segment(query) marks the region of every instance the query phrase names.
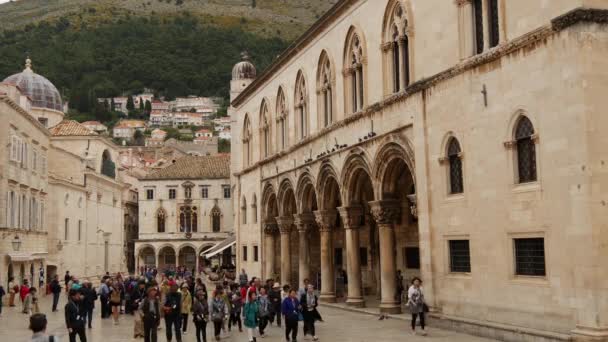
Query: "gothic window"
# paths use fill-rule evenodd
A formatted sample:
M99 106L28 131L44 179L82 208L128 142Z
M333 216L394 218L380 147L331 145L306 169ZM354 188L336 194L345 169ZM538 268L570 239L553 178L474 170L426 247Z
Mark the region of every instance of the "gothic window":
M487 0L488 10L488 20L489 40L489 44L490 48L497 46L500 40L499 25L498 0Z
M537 181L537 176L536 153L534 137L535 131L531 122L527 117L522 116L517 123L515 133L517 160L517 166L519 183L525 183Z
M407 16L402 4L394 0L387 10L387 17L384 37L385 47L385 52L390 62L388 67L391 71L391 84L393 92L398 92L406 88L410 83L410 69L409 46L409 32Z
M188 233L191 232L197 232L197 207L183 206L180 209L179 220L180 218L180 231Z
M116 174L116 169L115 164L112 160L110 154L108 150L105 150L102 155L102 159L101 172L102 174L111 178L114 179Z
M242 141L243 143L243 162L246 167L251 165L252 157L252 141L251 124L247 115L244 120Z
M211 213L212 221L212 231L215 232L220 232L221 228L221 212L217 206L212 209Z
M474 21L475 43L476 41L475 48L476 53L482 53L484 49L484 44L483 21L483 17L482 0L473 0L473 11Z
M271 135L270 129L269 110L265 100L262 104L260 111L260 132L261 154L264 159L270 155L270 147L271 143L270 139Z
M241 223L243 224L247 224L247 206L246 199L247 198L243 197L241 207Z
M350 99L350 103L347 107L351 113L359 112L364 106L365 81L364 76L364 50L363 43L359 34L352 28L347 38L345 65L345 83L349 88L349 93L347 98Z
M319 107L319 112L321 113L320 122L322 123L322 127L326 127L332 124L334 120L333 99L334 94L333 83L333 79L331 63L327 54L325 51L323 51L318 68L318 81L317 87Z
M308 99L307 94L306 83L303 72L301 70L298 74L296 81L295 94L295 111L297 114L296 121L297 119L297 130L299 138L302 139L307 138L309 129L308 124Z
M278 93L277 100L277 105L276 112L279 129L278 127L278 133L279 142L281 149L285 149L288 144L288 113L285 96L282 88L280 88Z
M253 216L253 222L254 224L257 223L258 219L257 218L257 198L255 194L254 193L253 198L252 205L251 205Z
M166 213L162 208L160 209L159 209L156 216L157 216L157 232L162 233L164 233L166 229L165 227L166 219Z
M451 138L448 144L447 151L447 157L449 164L449 171L450 193L455 194L463 193L464 189L463 184L463 176L461 154L461 149L458 140L455 138Z

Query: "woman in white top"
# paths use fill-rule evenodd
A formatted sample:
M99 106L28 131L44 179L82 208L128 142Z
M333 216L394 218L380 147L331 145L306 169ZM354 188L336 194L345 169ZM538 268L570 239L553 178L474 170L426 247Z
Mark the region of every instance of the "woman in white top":
M425 328L425 312L427 307L425 303L424 296L421 285L422 283L421 279L417 277L412 279L412 284L408 290L408 302L407 304L412 315L411 326L412 334L416 334L415 330L417 317L421 318L420 319L420 325L422 329L422 335L426 335Z

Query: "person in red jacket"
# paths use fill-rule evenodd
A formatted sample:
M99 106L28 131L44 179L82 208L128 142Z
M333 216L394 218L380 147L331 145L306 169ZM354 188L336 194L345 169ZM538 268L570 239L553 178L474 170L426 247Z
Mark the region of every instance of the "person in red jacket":
M29 293L29 289L30 287L27 279L24 279L23 283L21 286L20 291L19 293L23 308L22 312L23 311L25 311L25 299L26 297Z

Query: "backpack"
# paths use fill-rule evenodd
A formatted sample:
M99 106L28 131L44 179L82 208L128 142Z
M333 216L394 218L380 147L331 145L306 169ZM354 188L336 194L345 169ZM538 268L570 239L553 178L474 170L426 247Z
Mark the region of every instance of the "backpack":
M269 303L268 300L264 299L266 300L260 300L258 301L259 305L259 311L260 317L268 317L270 314L268 307L269 307Z
M213 303L213 307L212 320L215 322L222 322L224 318L225 304L223 301L219 301L219 302L214 300Z

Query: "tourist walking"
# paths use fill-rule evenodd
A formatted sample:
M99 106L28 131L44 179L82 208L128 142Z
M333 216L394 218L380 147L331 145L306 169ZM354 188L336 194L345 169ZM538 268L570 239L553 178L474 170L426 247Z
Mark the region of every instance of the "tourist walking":
M245 323L244 324L247 330L248 338L248 342L256 341L256 338L254 336L254 331L259 325L259 317L260 315L259 310L260 310L258 301L255 292L250 292L249 297L243 311ZM261 336L262 334L261 330L260 332Z
M188 283L184 282L181 288L181 312L182 330L184 335L188 334L187 333L188 321L188 317L191 312L192 308L192 303L193 299L190 292Z
M6 294L6 292L3 286L0 283L0 318L2 314L3 302L3 298Z
M293 289L289 291L289 296L285 298L282 304L282 313L285 318L285 333L286 341L290 341L290 334L291 336L291 342L297 342L298 323L300 315L300 304L297 298L297 291Z
M29 292L30 287L27 279L25 279L19 290L20 299L22 303L22 312L26 313L25 312L25 300Z
M206 329L207 323L209 319L209 308L206 291L199 289L196 293L196 295L193 301L192 313L193 315L193 322L195 325L197 342L207 342L206 335Z
M70 293L69 292L70 289L69 284L71 280L71 276L69 271L70 270L66 271L64 278L65 287L66 289L66 293Z
M16 295L19 291L19 287L14 280L14 277L10 276L12 277L9 277L8 287L9 293L9 307L14 307L15 305L14 301Z
M29 328L33 333L31 340L31 342L58 342L57 338L53 336L49 336L46 334L47 324L48 324L46 316L43 314L38 313L34 314L30 317L29 324Z
M271 309L271 313L270 322L272 323L276 320L277 326L281 328L281 300L282 302L281 293L281 288L279 283L275 282L272 287L272 288L268 294L268 297L270 301L272 310Z
M83 309L83 313L85 324L86 326L88 323L88 328L91 329L92 325L93 312L95 307L95 302L97 299L97 294L95 290L92 286L91 282L86 281L81 289L82 305Z
M318 298L315 294L313 285L309 284L306 292L300 299L300 303L302 308L302 312L304 323L304 336L306 337L307 334L312 336L314 342L319 340L316 335L315 324L315 320L320 320L321 316L317 310L318 304Z
M241 315L243 303L239 290L235 290L232 295L232 299L231 300L232 304L230 310L230 316L228 324L228 330L231 331L231 327L238 324L239 332L242 332L242 324Z
M408 300L407 304L412 315L411 324L412 334L416 335L416 321L419 316L420 321L420 325L422 330L421 334L424 336L426 335L425 328L425 312L428 311L428 307L425 302L423 292L421 287L422 283L421 278L416 277L412 280L412 284L408 290Z
M112 312L113 321L115 325L119 325L119 310L121 306L122 292L118 282L113 282L110 290L110 294L109 299Z
M217 286L211 305L211 316L214 326L214 334L216 341L220 341L220 335L223 324L225 319L228 315L228 311L226 303L222 297L223 288L221 286Z
M23 312L25 314L31 315L36 313L40 313L39 307L38 304L37 289L34 287L29 288L29 292L24 299Z
M140 281L132 292L129 298L128 305L125 309L125 311L132 312L134 316L134 338L145 337L145 332L144 323L142 315L142 311L140 310L141 304L148 296L146 292L145 285L144 281Z
M147 297L140 303L139 310L142 314L144 342L157 342L157 331L160 324L160 304L157 298L158 290L154 287L150 287L147 291Z
M396 281L396 300L399 305L401 305L403 298L403 293L405 289L403 283L404 279L401 270L397 270Z
M258 304L259 308L259 318L258 316L259 323L258 327L259 329L260 337L265 337L264 331L268 324L270 315L271 308L271 304L267 294L265 288L261 288L259 297L257 299Z
M59 281L58 275L55 275L52 280L50 286L50 290L53 296L52 308L52 312L54 312L58 311L57 307L62 289L60 284Z
M109 299L110 292L110 288L109 284L111 283L110 280L105 280L107 281L102 281L99 290L99 294L101 310L101 317L102 319L106 318L110 316Z
M246 286L248 282L248 276L245 270L243 269L242 269L240 274L239 275L239 284L242 288L242 286Z
M85 329L84 314L82 306L81 292L75 289L71 289L68 294L68 302L65 306L65 319L66 325L69 335L69 342L76 342L76 337L78 334L80 342L87 342Z
M168 342L172 341L172 329L175 329L176 342L181 342L181 295L178 291L178 286L174 283L170 288L170 292L166 296L163 306L166 330L166 338Z

